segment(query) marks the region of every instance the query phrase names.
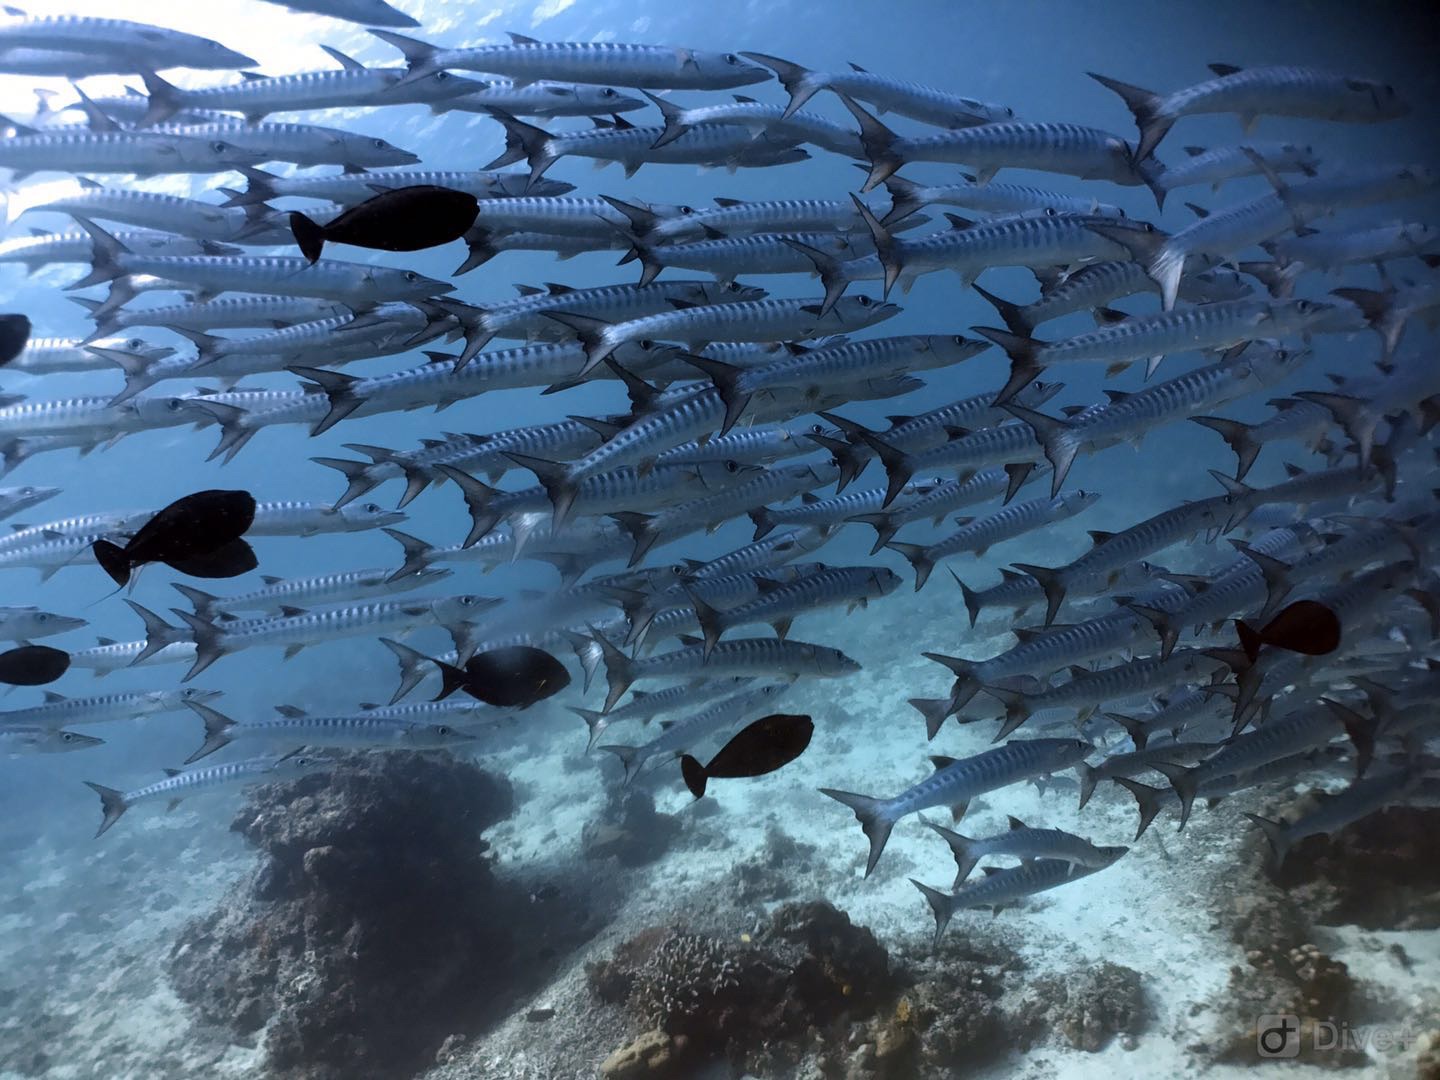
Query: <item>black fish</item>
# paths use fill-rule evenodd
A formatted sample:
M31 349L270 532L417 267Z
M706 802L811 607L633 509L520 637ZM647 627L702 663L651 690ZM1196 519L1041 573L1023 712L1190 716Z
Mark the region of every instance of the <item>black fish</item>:
M16 685L30 686L50 683L61 677L70 666L70 655L64 651L43 645L26 645L0 653L0 682Z
M164 560L166 565L179 572L193 577L219 579L239 576L257 568L258 558L252 547L243 539L237 538L211 552L186 558Z
M32 329L30 320L24 314L0 314L0 366L7 364L18 356L27 345Z
M525 646L516 646L491 650L472 657L463 670L437 660L433 661L441 671L443 680L442 690L433 701L442 700L461 688L475 699L494 706L526 708L563 690L570 682L570 674L555 657L541 649Z
M478 211L478 199L472 194L433 185L415 185L382 191L372 198L349 208L327 224L321 225L299 212L291 212L289 216L292 232L304 256L312 263L319 259L326 241L385 251L413 251L445 244L462 237L473 223Z
M1321 603L1311 600L1302 600L1291 604L1274 616L1266 626L1258 630L1241 620L1235 620L1240 643L1250 661L1255 662L1262 645L1270 645L1306 655L1325 655L1338 649L1341 638L1341 627L1338 617L1333 610Z
M255 498L247 492L236 490L206 490L183 497L164 508L142 526L123 548L106 540L96 540L92 546L96 559L118 585L128 584L131 569L147 563L162 562L184 572L191 560L200 560L193 565L209 568L238 565L245 553L230 547L252 524L256 506ZM230 576L211 572L197 576Z
M697 799L705 795L708 778L732 778L761 776L777 770L801 755L808 746L813 733L813 722L809 716L792 714L774 714L751 723L733 737L715 756L708 765L703 765L691 755L683 755L680 760L682 775L687 786Z

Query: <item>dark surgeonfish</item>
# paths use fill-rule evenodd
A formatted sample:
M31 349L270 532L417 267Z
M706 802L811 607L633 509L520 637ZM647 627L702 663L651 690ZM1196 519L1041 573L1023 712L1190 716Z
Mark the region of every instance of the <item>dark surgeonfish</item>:
M28 686L48 684L61 677L70 666L70 656L66 652L52 647L40 645L25 645L0 653L0 681L11 685Z
M26 348L32 329L30 320L24 314L0 314L0 366L4 366L16 358Z
M690 791L697 799L704 796L709 778L733 778L762 776L777 770L800 756L809 745L813 732L813 722L810 716L793 714L774 714L751 723L732 738L706 766L688 754L680 756L680 764L683 778Z
M120 587L127 584L133 567L160 561L183 573L199 577L230 577L256 566L253 550L240 537L252 526L256 501L247 491L210 489L188 495L166 506L140 528L124 547L102 539L94 542L93 549L97 561Z
M1255 661L1262 646L1269 645L1290 651L1315 656L1332 653L1340 646L1341 628L1338 617L1331 608L1314 600L1302 600L1291 604L1278 613L1262 628L1257 630L1242 620L1235 620L1240 643L1250 661Z
M471 658L463 669L437 660L433 661L441 671L443 682L441 691L433 701L441 701L460 689L478 700L493 706L524 709L563 690L570 682L570 674L555 657L541 649L528 646L513 646L483 652Z
M462 237L474 223L478 210L478 199L470 193L433 185L415 185L379 191L373 198L349 208L327 224L321 226L301 212L290 212L289 219L291 230L302 253L312 264L319 259L326 241L385 251L414 251L445 244Z

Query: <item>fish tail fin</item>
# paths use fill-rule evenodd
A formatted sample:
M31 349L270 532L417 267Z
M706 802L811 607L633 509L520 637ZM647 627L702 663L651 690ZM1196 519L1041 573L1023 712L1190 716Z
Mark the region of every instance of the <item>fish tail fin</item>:
M404 559L401 567L388 576L387 582L395 581L425 571L428 567L435 550L433 545L410 534L388 527L381 530L401 545Z
M726 629L722 612L700 598L694 591L686 588L691 603L695 609L698 623L703 636L703 655L707 660Z
M887 508L899 495L913 477L915 465L914 457L890 443L867 431L861 430L855 433L878 457L886 471L888 480L886 494L882 504L882 509Z
M553 528L560 529L568 518L578 493L578 483L574 480L571 466L565 462L560 462L513 453L505 453L506 457L521 467L533 473L551 500Z
M1248 819L1262 831L1272 851L1271 867L1277 871L1284 863L1289 847L1289 824L1282 818L1273 820L1254 814L1242 811L1242 815Z
M189 612L172 608L172 612L185 623L196 646L196 657L191 667L181 681L188 682L228 652L223 643L224 632L214 623ZM150 644L147 636L147 650ZM139 607L132 603L131 607Z
M922 186L897 175L885 178L884 185L891 199L891 208L881 220L887 226L899 221L923 209L926 204L919 194ZM864 169L864 165L856 162L856 167Z
M1005 718L992 741L997 743L1005 739L1028 720L1033 713L1027 695L1020 691L1007 687L984 685L981 690L1001 703L1005 709Z
M1025 563L1013 563L1014 568L1030 576L1039 584L1047 599L1047 608L1043 626L1048 627L1052 625L1058 612L1066 597L1066 587L1061 570Z
M140 75L145 88L147 109L137 127L146 128L166 121L184 106L184 97L183 92L154 72L141 70Z
M97 561L117 585L123 587L128 583L130 575L130 562L123 548L107 540L99 539L92 544L92 550Z
M1197 768L1182 766L1171 763L1155 762L1151 767L1162 773L1169 781L1181 805L1181 814L1177 831L1183 830L1188 819L1198 792Z
M994 404L1002 405L1010 401L1040 373L1041 367L1037 359L1040 350L1046 343L1036 339L996 328L975 326L972 330L991 341L1005 351L1011 366L1009 379L994 399Z
M680 762L682 777L687 787L695 798L699 799L705 795L708 778L708 774L700 762L689 754L681 755Z
M1092 796L1101 775L1100 770L1081 761L1075 767L1079 788L1079 800L1078 809L1083 809Z
M1133 612L1148 621L1157 633L1160 643L1160 656L1162 660L1169 657L1178 641L1180 629L1171 613L1159 608L1131 602L1125 605Z
M131 663L131 667L168 646L185 639L185 631L167 623L157 614L133 601L126 599L127 604L143 619L146 645Z
M118 405L132 398L137 394L160 381L161 376L156 370L156 361L150 357L128 352L100 347L88 346L89 352L115 364L121 369L124 375L124 386L120 393L110 400L109 405Z
M824 86L823 76L799 64L766 54L754 52L743 52L744 57L770 68L775 72L779 81L790 97L781 119L788 119Z
M287 367L290 372L314 383L325 393L329 406L329 411L314 427L311 432L312 437L323 433L348 416L363 404L364 398L354 392L355 385L362 381L359 377L331 370L297 365Z
M882 298L888 299L890 293L903 270L902 250L887 227L877 219L866 204L856 195L852 193L852 203L869 231L879 260L884 271Z
M627 238L643 237L651 233L660 225L662 218L646 207L601 194L601 199L630 222L633 235L627 234ZM666 101L662 107L662 113L666 107L673 109L677 108ZM663 100L642 91L657 101Z
M204 591L182 583L174 582L171 586L180 593L192 606L194 613L201 618L212 619L216 611L216 605L220 602L220 598Z
M334 509L339 509L378 486L380 481L373 477L373 464L354 460L316 456L309 460L340 472L347 479L347 487L344 493L332 504Z
M894 821L884 812L885 800L835 789L821 788L820 792L842 803L853 811L869 841L869 849L865 874L866 878L872 872L882 853L894 826Z
M229 744L233 739L230 733L235 724L234 720L203 704L196 702L185 703L203 720L205 732L205 737L201 746L185 760L183 764L190 765Z
M932 740L939 731L952 711L950 698L910 698L907 702L919 712L926 722L927 740Z
M1396 306L1394 291L1381 291L1350 287L1332 289L1332 294L1350 302L1358 307L1369 326L1380 336L1383 344L1381 360L1388 361L1397 349L1408 316Z
M873 556L888 545L899 530L900 526L894 520L894 515L886 512L854 515L845 520L869 525L876 531L876 539L868 554Z
M608 752L616 756L620 761L624 770L624 776L622 782L622 787L627 787L632 783L646 759L640 747L615 744L603 744L598 749Z
M1131 793L1136 800L1139 813L1139 821L1135 837L1138 841L1162 807L1163 790L1139 782L1127 777L1116 776L1111 778Z
M1133 157L1137 162L1149 157L1173 125L1174 120L1162 113L1163 101L1160 96L1150 91L1090 71L1089 76L1119 96L1133 115L1139 134L1139 142Z
M591 637L600 647L606 666L608 689L607 698L601 712L607 714L635 681L634 663L598 630L591 626L589 628Z
M324 228L306 215L298 211L291 211L288 217L290 227L295 240L305 258L312 266L321 256L325 240Z
M1364 774L1373 758L1376 733L1379 725L1377 718L1366 717L1345 705L1328 697L1321 697L1320 702L1329 709L1341 724L1356 753L1357 768L1356 773L1357 779Z
M953 916L955 908L954 897L912 878L911 882L918 888L925 897L931 908L936 922L936 928L931 948L937 948Z
M379 638L380 642L394 654L400 666L400 682L388 704L394 705L413 689L422 679L425 673L424 664L430 659L415 649L388 638Z
M1011 333L1021 337L1028 337L1033 328L1025 317L1023 306L999 298L973 282L971 288L996 309L1002 320Z
M682 352L677 358L699 370L710 379L725 406L725 413L718 435L723 436L729 433L749 405L752 395L742 385L743 368L712 358Z
M1001 406L1018 419L1030 426L1052 466L1052 499L1057 496L1079 450L1079 440L1075 436L1073 426L1069 421L1049 416L1038 411L1008 403Z
M862 147L871 165L869 174L861 189L862 194L872 190L894 174L905 163L903 157L895 151L898 137L875 116L860 106L846 94L836 91L837 96L860 124L860 135Z
M442 476L455 482L460 488L472 520L472 526L461 548L469 548L490 532L501 519L491 508L491 502L498 493L497 489L479 480L470 474L446 464L437 464L434 469Z
M979 595L962 581L952 569L951 575L962 594L963 600L969 616L970 626L973 630L983 609L983 603Z
M935 561L930 556L930 548L926 545L890 541L883 545L887 548L900 553L910 564L916 573L914 592L920 591L935 568Z
M95 835L96 839L110 829L129 807L122 791L85 780L85 784L98 794L101 800L102 822Z
M1325 408L1344 431L1355 443L1359 451L1359 463L1362 469L1368 467L1373 446L1375 433L1380 418L1376 410L1365 399L1345 394L1316 391L1297 391L1293 396Z
M1254 663L1258 656L1263 640L1261 633L1242 619L1234 620L1236 630L1241 646L1250 662Z
M1162 310L1169 311L1174 308L1178 294L1178 290L1186 259L1184 252L1168 245L1161 247L1147 266L1147 273L1159 287L1162 299Z
M128 251L116 237L83 216L71 215L91 239L91 271L86 275L66 288L73 290L83 289L124 277L124 272L119 265L119 257ZM120 305L107 302L99 310L107 313Z
M467 256L453 272L453 276L460 276L488 262L498 254L500 249L495 244L493 231L479 226L475 226L466 232L463 238L467 247Z
M569 706L569 710L581 718L587 725L588 736L586 750L587 754L593 751L596 742L608 724L603 714L598 711L573 706Z
M428 658L435 666L440 673L442 681L441 690L431 701L440 701L446 699L465 685L467 678L466 670L433 658Z
M254 435L258 429L242 426L248 410L231 404L194 399L187 402L190 406L208 415L221 431L221 436L216 446L207 457L207 462L223 455L228 463Z
M651 145L650 150L658 149L680 138L690 130L693 125L686 119L686 110L679 106L642 88L641 93L660 109L664 123L663 131Z
M953 888L958 888L972 873L982 854L976 851L978 843L974 838L968 837L954 830L926 820L926 825L943 838L949 847L956 862L957 872Z
M439 51L437 47L414 38L375 28L366 28L371 35L399 50L408 64L417 65L427 61Z
M1144 750L1148 740L1148 732L1143 721L1139 718L1125 714L1106 712L1105 717L1123 728L1137 751Z
M793 238L782 236L781 241L810 260L821 282L824 292L824 297L820 306L822 316L828 313L843 295L849 283L844 274L841 260L828 253Z
M530 173L527 187L533 185L555 160L551 145L551 134L544 129L521 121L509 114L498 110L491 110L491 114L502 126L505 132L505 148L495 159L482 168L486 170L496 169L523 160L530 166Z
M1188 418L1192 422L1217 432L1236 455L1237 459L1236 480L1243 480L1256 459L1262 446L1254 437L1254 425L1224 418L1207 416L1193 416Z

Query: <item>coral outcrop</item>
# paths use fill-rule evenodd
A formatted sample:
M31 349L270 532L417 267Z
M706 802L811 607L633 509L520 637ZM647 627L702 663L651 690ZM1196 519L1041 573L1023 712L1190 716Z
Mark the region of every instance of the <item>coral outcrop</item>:
M409 1075L432 1063L449 1036L477 1029L516 986L510 928L520 923L529 900L523 891L503 884L493 876L481 833L513 810L509 784L471 765L439 756L394 753L344 756L334 770L256 789L231 826L265 855L260 869L234 889L216 911L191 923L171 953L172 984L206 1019L243 1036L263 1029L271 1076L312 1080Z

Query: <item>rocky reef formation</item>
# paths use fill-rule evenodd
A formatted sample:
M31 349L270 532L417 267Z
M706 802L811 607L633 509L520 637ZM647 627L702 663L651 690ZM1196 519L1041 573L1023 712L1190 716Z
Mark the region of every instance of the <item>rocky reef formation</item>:
M591 992L599 1001L625 1010L635 1035L603 1060L599 1073L607 1080L662 1080L696 1075L709 1064L726 1061L735 1075L833 1077L845 1080L943 1080L994 1062L1011 1050L1053 1037L1074 1047L1097 1051L1117 1033L1133 1041L1147 1016L1139 973L1109 963L1067 976L1028 980L1015 954L1006 947L952 935L940 951L888 956L868 929L855 926L844 913L823 902L785 904L752 933L731 941L676 926L654 926L622 943L607 960L587 967Z
M264 855L260 868L233 889L216 911L191 923L173 949L169 968L176 991L206 1019L247 1037L264 1028L270 1076L311 1080L411 1075L431 1063L448 1036L474 1030L494 1016L525 978L513 937L532 903L525 891L493 876L481 833L513 811L509 784L469 764L430 754L345 755L334 770L256 789L231 825Z
M1440 928L1440 807L1392 807L1369 816L1329 836L1310 837L1297 844L1275 876L1276 882L1293 894L1294 900L1322 925L1354 924L1366 929L1415 930Z

